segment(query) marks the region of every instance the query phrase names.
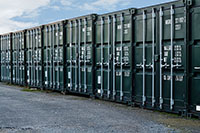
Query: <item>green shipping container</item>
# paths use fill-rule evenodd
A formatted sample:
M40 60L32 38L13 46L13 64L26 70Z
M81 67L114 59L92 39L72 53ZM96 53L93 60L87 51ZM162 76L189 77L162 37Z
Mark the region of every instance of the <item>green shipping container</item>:
M46 25L45 24L43 32L44 34L44 41L43 39L44 45L44 68L45 72L44 77L44 82L45 88L52 89L50 90L64 91L64 62L63 57L64 43L64 27L65 21L60 21L62 22L58 22Z
M189 106L190 112L196 115L200 118L200 100L199 96L200 92L200 84L199 86L200 78L200 62L199 58L200 54L200 33L199 35L200 27L199 23L200 21L200 9L199 4L200 6L200 1L198 0L193 0L192 2L191 0L191 5L189 8L188 6L187 17L191 19L187 21L189 31L187 33L187 37L188 41L187 42L189 45L188 49L189 53L187 59L188 57L189 62L188 64L190 76L189 78L188 93L189 97L188 95Z
M66 26L65 31L66 29L66 46L65 44L66 50L66 54L65 52L66 60L66 87L67 91L77 93L91 95L93 95L94 79L93 74L94 76L94 61L93 57L94 47L94 21L96 17L97 16L93 14L91 15L85 16L68 20Z
M34 27L36 28L28 29L26 32L26 54L27 60L26 58L27 74L27 83L29 87L43 88L43 55L42 42L43 38L42 31L42 27Z
M11 36L12 36L11 32L10 34L7 34L1 35L1 81L9 83L12 83L12 64L11 66L12 58L11 54L12 48L12 44L11 46L12 41Z
M105 99L112 100L120 102L132 102L132 29L132 25L133 15L136 9L129 9L121 11L102 15L98 16L95 27L96 29L96 41L95 54L96 72L95 81L96 85L95 89L96 96Z
M135 103L147 108L155 108L169 112L183 112L187 110L187 79L186 75L187 67L186 68L187 62L187 47L185 39L186 37L187 27L186 22L188 18L187 18L185 10L187 6L183 1L178 1L147 8L138 9L135 16L134 27L134 37L135 41L134 46L135 53L134 60L135 61L134 66L134 89L134 99Z
M12 72L13 76L12 80L13 84L22 85L26 85L26 81L25 77L26 73L25 68L25 31L20 31L18 32L12 33Z

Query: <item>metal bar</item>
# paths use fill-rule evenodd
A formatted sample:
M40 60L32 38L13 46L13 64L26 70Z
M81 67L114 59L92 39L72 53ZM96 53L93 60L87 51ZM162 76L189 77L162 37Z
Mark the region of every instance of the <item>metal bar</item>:
M78 51L79 57L79 92L81 92L81 21L79 18L79 53Z
M33 58L34 58L33 53L34 49L33 48L33 31L31 29L31 66L32 64L31 69L31 84L32 86L34 82L33 80L34 78L33 79L34 75L33 69L34 65Z
M103 54L103 50L104 36L103 38L104 33L103 35L104 29L103 31L104 25L104 21L102 17L101 19L101 64L100 62L101 66L101 98L103 95L103 90L104 92L103 87L103 63L104 59Z
M162 63L163 59L162 46L163 32L163 10L161 6L160 11L160 109L162 109L163 100L162 93L162 67L163 67Z
M52 44L52 26L49 26L49 36L50 38L49 39L50 43L49 41L50 45L50 87L53 88L53 77L52 73L53 69L53 53L52 49L53 51Z
M173 49L174 45L173 41L174 33L174 28L173 30L174 26L174 9L172 5L171 8L171 86L170 101L170 108L172 111L174 103L173 94L173 66L174 68L173 61L174 61L173 56L174 56L173 52L174 48Z
M113 15L113 100L115 100L116 91L115 84L115 77L116 79L115 74L115 63L116 65L115 60L115 46L116 32L115 34L116 30L116 17L117 16Z
M49 74L49 68L48 64L49 56L50 56L48 50L48 27L46 27L46 47L47 45L46 50L47 55L46 60L46 72L47 70L45 77L46 75L46 85L49 86L49 76L48 78Z
M28 47L27 51L28 55L27 53L27 58L26 62L27 66L27 72L28 70L27 75L27 85L30 84L30 71L29 64L30 60L29 56L29 52L30 38L30 33L31 32L27 31L27 39L26 37L27 41L27 49Z
M155 74L154 76L155 70L155 57L154 59L155 53L155 17L156 17L154 9L152 9L152 107L154 107L155 103Z
M33 73L34 71L33 78L34 76L33 81L33 85L36 86L36 74L37 70L36 59L36 50L37 52L36 43L36 32L37 31L33 30L33 41L32 39L33 43L33 50L34 56L32 57L34 57L33 61L34 65L32 66L34 66Z
M59 32L60 29L59 24L57 24L57 71L58 69L57 74L57 86L58 88L57 89L61 88L60 87L60 72L59 59L60 54L59 53L59 43L60 43L59 39L60 33L59 35L60 31Z
M72 29L73 31L72 26L72 20L70 23L70 90L74 89L72 88L73 86L71 85L73 85L72 81L73 79L72 74L73 76L72 71L72 57L73 59L72 54L72 36L73 32Z
M14 67L13 69L13 75L14 73L13 78L13 82L17 82L15 81L16 79L15 80L16 75L16 72ZM13 42L15 45L15 37L16 35L14 33L12 39L13 37ZM15 57L16 59L18 58L16 57ZM14 63L16 62L14 61L13 61ZM16 56L17 56L17 55L16 54Z
M53 44L52 42L53 53L52 51L53 59L53 89L55 89L56 83L55 70L56 72L55 67L55 51L54 47L55 43L55 25L53 25L52 33L53 35L52 34L53 40L52 38Z
M87 41L87 20L85 17L84 21L85 27L84 41L84 91L86 94L87 90L87 76L86 63L87 57L86 59L87 55L87 49L86 45Z
M19 43L20 41L19 46L18 50L19 49L18 51L20 52L18 53L19 55L18 60L19 58L18 63L18 70L19 68L18 72L19 76L18 74L18 83L20 84L21 75L20 71L21 72L20 70L21 68L20 64L21 60L21 41L22 43L21 38L21 33L19 33Z
M110 17L108 17L108 84L107 97L108 99L110 96L110 23L111 25Z
M78 80L77 77L77 22L75 19L75 62L74 60L75 64L75 90L76 92L78 87L77 80Z
M144 10L143 13L143 106L144 106L146 101L146 97L145 94L146 96L145 90L146 92L146 85L145 87L146 83L145 85L146 81L145 79L146 79L145 75L146 71L145 69L146 63L146 55L145 51L146 53L145 46L146 41L145 43L146 39L146 14Z
M19 69L19 63L18 65L19 61L19 42L17 40L16 45L17 49L16 53L17 51L16 60L17 65L16 72L16 81L15 79L16 83L18 83ZM19 39L19 34L16 34L16 38Z
M37 53L37 57L36 55L37 59L37 63L36 61L37 65L37 70L36 68L37 72L37 86L39 86L39 76L40 78L39 73L39 53L40 55L39 48L39 29L36 29L36 41Z
M124 27L123 29L124 25L124 21L123 14L121 14L121 62L120 60L121 64L120 62L121 66L120 64L121 70L120 85L120 99L122 102L123 98L123 64L124 66L123 59L123 42L124 36L123 35Z

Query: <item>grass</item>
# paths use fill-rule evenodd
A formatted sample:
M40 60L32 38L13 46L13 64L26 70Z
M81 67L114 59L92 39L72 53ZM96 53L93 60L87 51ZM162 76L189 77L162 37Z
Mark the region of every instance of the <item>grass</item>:
M20 91L29 92L42 92L42 90L37 89L25 88Z

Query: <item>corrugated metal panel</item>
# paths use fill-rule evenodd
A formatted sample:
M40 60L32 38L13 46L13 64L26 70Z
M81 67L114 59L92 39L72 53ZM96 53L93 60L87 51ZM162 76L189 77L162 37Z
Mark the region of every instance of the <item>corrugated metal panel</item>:
M11 37L12 34L4 34L6 35L2 35L1 38L1 72L2 70L1 77L1 81L8 82L8 83L12 83L12 72L11 74L12 67L11 63L12 59L11 52L12 48L11 43L12 42Z
M43 51L42 46L42 27L35 27L37 28L29 29L26 32L26 52L27 58L26 62L27 68L27 82L28 86L33 87L41 88L43 87L43 83L42 78L43 78L42 71L43 67L42 66L42 55Z
M101 98L108 99L116 101L125 102L131 102L132 100L132 62L132 19L135 9L122 10L123 11L106 14L98 16L96 24L96 45L95 49L96 69L96 78L95 80L96 84L95 91L97 96Z
M186 93L187 87L186 88L187 79L185 74L186 68L186 45L185 41L186 25L186 16L184 10L186 8L177 2L175 2L158 8L144 9L138 10L135 21L135 58L135 97L135 103L139 102L143 106L149 108L156 108L167 111L178 112L187 108L185 104L187 92Z
M63 61L64 39L64 26L65 22L58 22L56 23L47 25L46 24L43 32L44 34L44 61L45 73L44 77L45 81L45 87L51 89L55 90L64 91L64 65Z
M12 34L12 65L13 67L12 72L13 76L12 80L14 84L23 85L27 84L26 83L25 74L25 32L23 31L19 32L17 32Z
M93 96L93 84L94 64L93 54L94 44L94 24L95 16L97 15L87 15L89 16L78 17L80 18L75 18L71 20L68 20L68 22L66 26L66 36L67 34L66 43L66 71L67 75L66 80L66 87L68 91L73 92L91 95L92 94Z

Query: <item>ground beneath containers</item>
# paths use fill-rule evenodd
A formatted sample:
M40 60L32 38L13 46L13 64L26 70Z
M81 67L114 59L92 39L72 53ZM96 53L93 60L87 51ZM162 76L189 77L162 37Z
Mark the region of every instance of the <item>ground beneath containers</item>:
M52 92L29 91L23 88L12 86L10 86L0 83L0 132L44 132L48 133L53 132L79 132L87 132L91 133L96 132L135 132L181 132L200 132L200 120L190 119L185 119L178 116L174 115L135 108L120 104L108 102L81 97L66 95L65 96L58 93Z

